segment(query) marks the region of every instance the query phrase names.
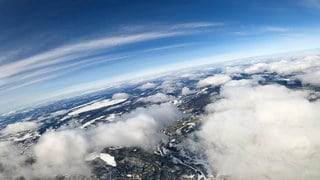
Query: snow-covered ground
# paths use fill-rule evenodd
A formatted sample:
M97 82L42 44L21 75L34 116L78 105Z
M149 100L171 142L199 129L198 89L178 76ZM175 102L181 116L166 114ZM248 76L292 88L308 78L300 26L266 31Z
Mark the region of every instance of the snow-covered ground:
M92 153L88 155L87 154L86 161L91 161L97 158L99 158L105 162L107 164L111 166L116 167L117 165L117 164L114 157L109 154L105 153Z
M94 103L80 108L73 111L68 114L69 115L71 116L79 114L84 112L91 111L97 109L99 109L103 107L107 107L113 105L121 103L127 100L128 99L117 99L113 100L108 99L104 100L97 102Z

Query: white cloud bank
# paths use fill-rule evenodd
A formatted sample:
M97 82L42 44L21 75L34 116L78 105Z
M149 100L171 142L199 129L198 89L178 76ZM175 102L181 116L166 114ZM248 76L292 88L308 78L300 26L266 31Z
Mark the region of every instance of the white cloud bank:
M305 74L296 76L296 78L302 81L302 83L307 84L315 85L316 86L320 86L320 69L316 69L318 70L314 70L306 73Z
M18 122L16 123L10 124L5 127L1 132L1 133L6 135L11 134L16 134L16 133L30 130L34 130L37 129L38 125L37 123L33 122Z
M53 177L57 175L90 175L90 171L86 163L86 157L93 152L99 151L104 148L110 146L122 146L126 147L135 146L141 147L147 149L153 149L161 140L166 140L165 136L161 131L163 128L181 118L182 114L174 105L167 103L159 105L153 105L147 108L139 108L121 117L114 123L106 124L87 130L72 129L53 132L48 132L42 135L38 142L33 148L33 154L37 162L27 167L22 165L25 157L21 155L18 150L12 150L12 144L8 143L0 143L0 162L4 170L0 172L0 178L13 178L22 175L29 179L34 177L45 178Z
M183 87L181 90L181 94L184 95L188 95L193 93L195 92L191 90L187 87Z
M204 87L209 85L216 86L224 84L231 80L231 78L229 76L221 74L216 74L218 75L211 76L201 80L198 82L197 87Z
M127 99L131 96L129 94L125 93L116 93L114 95L113 93L112 99L114 100L123 99Z
M232 85L227 84L222 87L221 94L224 98L214 103L207 106L202 129L198 134L204 143L206 153L214 171L221 175L225 175L233 179L320 179L320 174L319 170L320 164L320 134L319 130L320 126L320 101L310 102L304 97L308 96L303 92L290 90L278 85L258 86L253 86L248 83L232 83Z
M161 93L156 93L156 94L140 99L144 102L159 103L166 102L176 99L172 96Z
M147 82L149 83L146 83L140 86L139 89L142 90L152 89L156 87L157 85L158 84Z
M35 146L34 151L37 162L34 168L38 169L37 176L44 177L52 177L56 175L71 174L80 175L84 175L91 174L85 163L83 159L89 147L88 141L82 132L74 130L65 130L67 131L55 132L49 132L43 135Z
M244 69L244 72L249 74L256 73L260 73L265 71L270 72L274 72L283 75L288 75L294 73L304 72L309 70L315 67L319 67L320 65L320 57L316 55L310 55L302 58L300 58L293 60L284 60L267 63L263 62L259 63L255 63L248 67Z
M161 140L163 135L160 132L160 130L177 120L181 117L181 114L177 107L168 103L157 105L152 105L148 108L139 108L132 112L121 117L122 120L120 120L115 123L100 126L89 133L92 141L97 147L112 146L139 146L144 148L149 149L155 146Z

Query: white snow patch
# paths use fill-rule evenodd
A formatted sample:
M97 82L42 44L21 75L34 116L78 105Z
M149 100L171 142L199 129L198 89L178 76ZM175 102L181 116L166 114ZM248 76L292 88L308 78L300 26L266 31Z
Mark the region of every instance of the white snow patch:
M52 113L51 114L52 117L63 115L67 113L69 111L67 110L58 110L60 111L56 111Z
M115 120L116 116L116 114L110 114L106 119L106 120L111 122Z
M105 161L108 165L115 167L117 166L117 164L114 157L109 154L105 153L100 153L100 156L99 156L101 160Z
M96 102L87 106L85 106L69 113L68 115L76 115L84 112L91 111L97 109L99 109L103 107L107 107L113 105L118 104L127 100L128 99L117 99L113 100L107 99L102 101Z
M107 164L111 166L116 167L117 165L116 161L115 160L114 156L109 155L111 154L103 153L99 153L93 152L95 153L88 154L85 158L86 161L91 161L97 158L99 158L105 162Z

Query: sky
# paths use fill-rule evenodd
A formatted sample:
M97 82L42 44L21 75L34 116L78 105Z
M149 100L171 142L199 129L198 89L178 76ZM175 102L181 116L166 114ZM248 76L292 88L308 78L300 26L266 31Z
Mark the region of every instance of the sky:
M209 64L248 57L320 48L320 0L263 1L255 0L233 1L188 1L184 0L178 1L105 1L73 0L68 1L0 0L0 113L61 97L70 97L85 91L109 86L119 81L146 76L152 73L157 73L205 64Z

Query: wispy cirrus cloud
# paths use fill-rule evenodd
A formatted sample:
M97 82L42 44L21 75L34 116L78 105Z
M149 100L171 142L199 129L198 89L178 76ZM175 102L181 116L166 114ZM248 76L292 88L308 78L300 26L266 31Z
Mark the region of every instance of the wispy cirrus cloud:
M307 7L311 8L315 8L320 9L320 0L302 0L301 2Z
M22 73L8 78L9 82L1 82L0 80L0 92L6 92L27 86L46 80L52 79L73 71L90 66L91 66L103 63L110 61L114 61L126 58L128 56L109 57L111 56L98 56L100 57L89 58L85 60L87 61L72 62L66 65L50 66L26 73Z
M241 36L256 35L270 33L288 33L294 30L295 29L287 27L279 26L267 25L269 26L243 26L239 28L239 30L232 32L232 34Z
M110 37L99 39L68 45L63 46L28 58L17 61L16 62L1 66L0 69L1 73L0 78L8 77L15 74L28 70L36 68L64 62L73 59L65 58L60 58L73 54L87 52L102 49L118 46L130 44L151 40L176 36L187 34L187 32L146 32L148 33L143 33L124 36Z
M112 52L108 55L98 55L102 52L104 53L116 49L120 49L125 46L144 42L167 38L171 38L198 33L198 30L202 30L204 29L223 25L222 23L200 22L191 22L193 23L178 24L169 26L165 25L161 26L156 26L160 28L148 29L151 27L138 29L140 32L129 33L122 32L118 35L110 37L104 37L60 46L47 51L36 54L30 57L18 60L14 60L9 63L3 64L0 67L0 91L15 89L57 76L64 70L68 70L77 69L103 62L121 59L117 57L112 57ZM181 45L173 45L164 48L175 48ZM158 50L157 48L150 48L145 51L154 51ZM51 73L55 73L55 75L51 75ZM47 78L43 76L49 76ZM159 50L163 48L160 47Z
M290 30L289 28L274 26L265 26L267 27L263 27L262 30L264 32L271 32L280 33L284 33L290 31Z

